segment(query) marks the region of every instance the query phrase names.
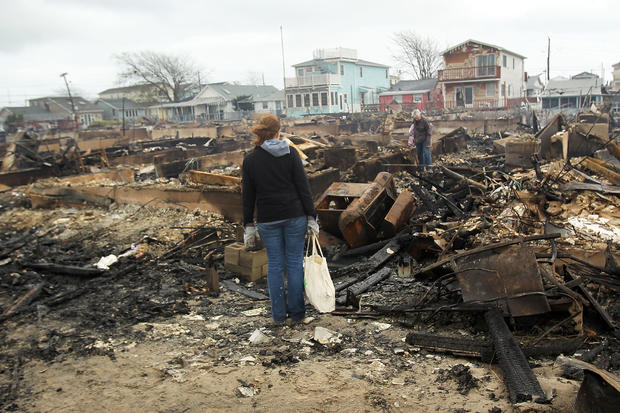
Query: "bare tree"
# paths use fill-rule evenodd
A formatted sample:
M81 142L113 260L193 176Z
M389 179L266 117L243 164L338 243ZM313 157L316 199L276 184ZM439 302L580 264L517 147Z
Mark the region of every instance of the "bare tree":
M393 57L408 72L416 79L427 79L435 77L438 69L441 67L442 61L439 54L437 43L432 38L428 37L424 38L412 31L403 31L395 33L393 40L397 47L397 51Z
M134 82L152 85L163 99L170 102L175 102L182 99L187 89L198 84L200 71L191 60L187 57L166 54L149 51L140 51L142 52L124 53L115 56L116 60L123 66L123 71L119 73L120 80L124 82Z

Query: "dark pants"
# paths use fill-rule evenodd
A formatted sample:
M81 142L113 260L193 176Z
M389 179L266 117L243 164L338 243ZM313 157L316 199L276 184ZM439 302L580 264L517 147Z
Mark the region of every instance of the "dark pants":
M301 216L273 224L269 223L257 223L258 230L267 250L268 266L267 280L273 320L277 322L285 321L287 314L296 321L302 320L305 316L303 263L305 236L307 228L307 216ZM287 282L285 287L284 275L286 269Z
M431 163L432 163L431 159L431 155L430 148L423 143L416 145L417 156L418 158L418 163L421 168L425 170L430 170Z

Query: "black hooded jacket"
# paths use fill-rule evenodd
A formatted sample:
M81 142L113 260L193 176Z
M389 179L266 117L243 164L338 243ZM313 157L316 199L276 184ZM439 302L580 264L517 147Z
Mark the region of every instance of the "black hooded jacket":
M256 208L256 222L262 223L303 216L316 216L316 212L314 207L307 177L299 155L294 148L290 148L289 153L278 157L271 154L259 146L246 155L243 162L242 173L243 226L254 222L254 212Z

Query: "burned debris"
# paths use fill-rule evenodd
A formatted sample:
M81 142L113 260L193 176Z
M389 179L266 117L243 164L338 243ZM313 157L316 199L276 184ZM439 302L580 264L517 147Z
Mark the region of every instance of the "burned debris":
M166 360L152 360L158 379L182 385L188 377L198 381L197 371L230 378L230 395L254 400L269 388L263 381L234 373L238 367L253 369L251 375L281 380L324 359L339 361L335 370L351 369L349 380L412 390L423 385L467 398L480 394L480 409L509 409L511 404L534 403L532 409L558 406L559 398L540 369L557 367L570 357L586 370L581 380L568 379L574 391L563 396L582 407L591 404L600 387L617 394L620 266L620 213L617 131L606 129L605 116L588 114L572 119L556 116L541 131L470 129L437 119L432 151L435 162L430 172L418 169L415 151L407 147L404 130L412 120L400 115L381 120L375 114L367 121L286 123L287 137L303 157L321 224L320 242L326 254L336 292L337 309L330 316L311 311L303 324L278 330L268 323L265 250L245 251L240 236L241 205L240 166L251 140L241 125L215 125L201 137L155 129L136 140L116 136L103 148L79 136L69 151L59 144L51 158L41 149L52 145L27 135L3 159L19 168L56 168L50 179L31 172L26 181L0 181L11 188L0 192L2 227L0 253L0 284L2 363L0 382L3 410L22 409L19 399L31 392L30 366L52 365L62 359L100 355L115 360L141 346L151 353L155 345L166 347ZM380 392L366 394L380 406L386 401ZM147 382L154 371L145 368Z

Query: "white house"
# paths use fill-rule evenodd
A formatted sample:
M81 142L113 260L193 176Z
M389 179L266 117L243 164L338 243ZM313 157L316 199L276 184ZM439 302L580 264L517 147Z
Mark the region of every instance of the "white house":
M250 85L241 85L223 82L208 84L192 99L185 101L151 106L151 115L161 119L172 121L219 120L239 120L255 109L255 101L272 95L278 91L274 86Z

